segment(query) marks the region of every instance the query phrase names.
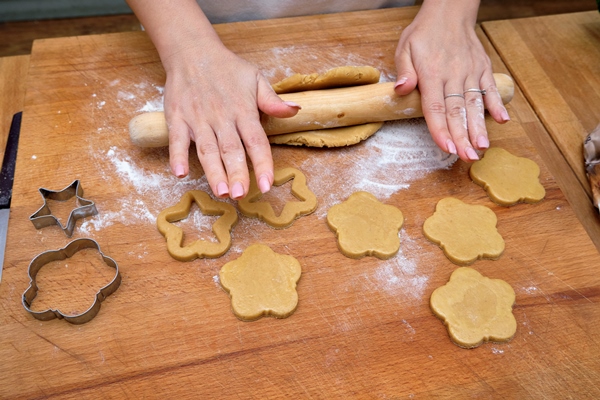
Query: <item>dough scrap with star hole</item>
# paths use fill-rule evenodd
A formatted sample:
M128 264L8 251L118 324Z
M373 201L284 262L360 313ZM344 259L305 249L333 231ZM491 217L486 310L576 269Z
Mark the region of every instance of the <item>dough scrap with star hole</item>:
M280 186L293 179L291 187L291 192L298 201L294 201L286 202L280 214L276 214L271 204L264 201L260 201L263 195L257 185L254 170L250 174L250 187L247 196L238 201L238 207L241 213L249 217L254 217L258 218L274 228L282 229L291 226L295 220L301 216L310 214L316 210L317 206L317 199L313 192L308 188L305 175L300 171L294 168L288 167L289 168L275 169L273 186Z

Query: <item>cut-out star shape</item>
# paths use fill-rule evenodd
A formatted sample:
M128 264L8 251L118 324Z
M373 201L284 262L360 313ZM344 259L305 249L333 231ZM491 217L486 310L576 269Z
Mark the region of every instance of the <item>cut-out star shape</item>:
M238 201L238 207L241 213L249 217L256 217L263 221L272 227L279 229L289 227L298 217L312 213L317 207L317 199L313 192L308 188L305 175L300 171L294 168L286 168L275 170L274 175L274 186L280 186L293 179L291 187L291 194L300 201L294 201L286 202L280 214L277 216L271 204L264 201L260 201L262 194L257 186L255 174L252 172L250 178L250 186L248 194L246 197Z
M196 258L218 258L228 251L232 244L231 231L238 220L237 212L233 206L227 203L213 200L205 191L193 190L185 193L179 203L162 211L157 218L157 226L159 231L165 238L167 242L167 250L172 257L180 261L190 261ZM221 216L213 223L212 230L218 242L199 239L183 247L183 229L172 223L186 218L189 214L193 201L197 204L204 215L216 215Z

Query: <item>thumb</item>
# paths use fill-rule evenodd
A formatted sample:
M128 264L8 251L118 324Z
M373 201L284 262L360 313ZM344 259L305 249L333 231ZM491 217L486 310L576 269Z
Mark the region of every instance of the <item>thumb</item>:
M257 104L259 109L266 114L278 118L285 118L294 116L301 108L298 104L284 101L276 94L266 79L261 75L258 80L257 95Z
M401 51L396 57L397 81L396 79L395 92L399 95L406 95L412 92L416 88L418 81L416 71L412 62L412 59L408 51Z

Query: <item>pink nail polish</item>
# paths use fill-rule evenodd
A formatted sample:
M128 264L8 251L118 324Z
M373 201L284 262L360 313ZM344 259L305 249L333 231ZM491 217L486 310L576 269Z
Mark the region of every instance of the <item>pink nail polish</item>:
M294 102L290 101L284 101L283 104L287 105L287 106L299 109L302 109L302 107L298 104Z
M218 197L222 197L226 196L229 192L228 185L224 182L220 182L217 186L217 195Z
M465 150L467 156L470 160L474 161L479 160L479 157L474 149L470 147L467 147Z
M241 183L237 182L235 184L234 182L231 192L231 196L233 199L237 199L241 198L244 194L244 189Z
M488 138L482 135L481 135L477 137L477 144L479 148L483 149L487 149L489 146L489 142Z
M408 80L408 78L407 77L403 77L399 79L398 79L395 85L395 88L397 88L401 86L407 82Z
M448 152L451 154L457 154L457 150L452 140L448 139L446 143L447 145Z
M262 194L266 193L270 190L271 186L270 182L267 176L266 175L262 175L259 180L259 188Z
M181 165L176 165L175 168L175 174L178 178L182 178L185 177L185 171L183 166Z

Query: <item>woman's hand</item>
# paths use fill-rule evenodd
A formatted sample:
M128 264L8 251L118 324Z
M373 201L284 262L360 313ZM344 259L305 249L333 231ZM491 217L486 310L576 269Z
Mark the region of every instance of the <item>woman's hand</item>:
M481 150L490 147L484 117L484 104L495 121L502 123L509 121L509 117L500 97L494 80L490 61L474 30L479 2L475 0L463 0L440 2L425 0L416 18L401 34L395 57L397 72L396 92L401 95L406 95L418 86L421 93L423 113L432 136L437 145L446 152L457 154L463 161L473 161L479 159L476 149ZM477 90L485 90L484 96Z

